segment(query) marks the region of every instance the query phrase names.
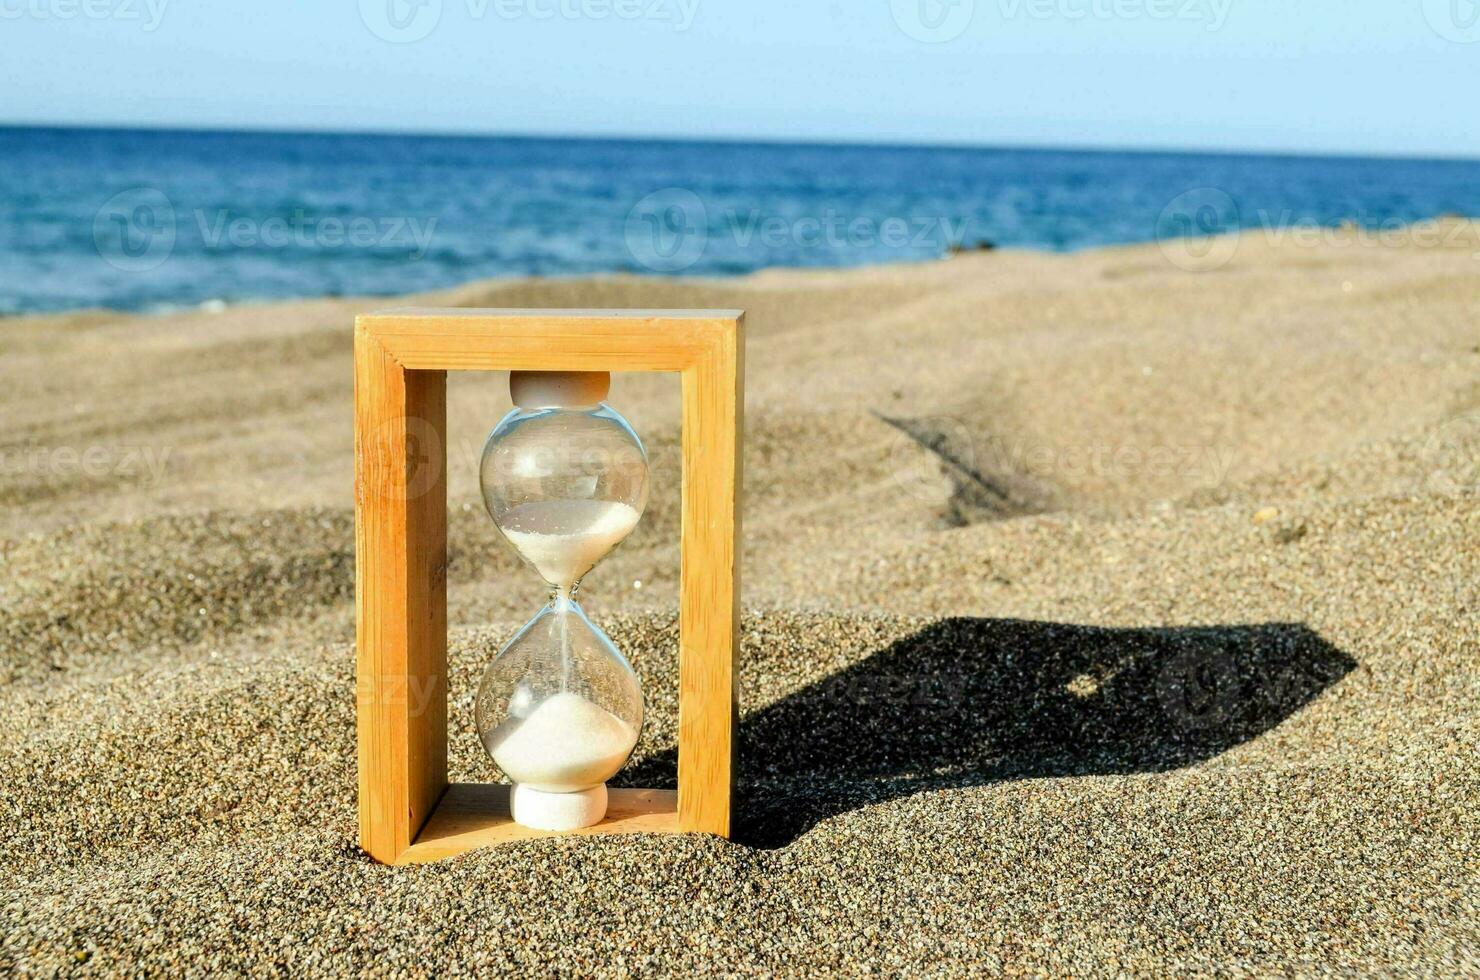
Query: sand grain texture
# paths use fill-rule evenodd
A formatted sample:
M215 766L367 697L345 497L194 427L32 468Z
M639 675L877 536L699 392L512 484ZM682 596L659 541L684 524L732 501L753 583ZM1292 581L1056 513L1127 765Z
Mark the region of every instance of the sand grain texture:
M626 278L476 284L416 301L475 306L718 306L749 310L742 780L737 840L637 837L526 842L423 868L382 869L358 851L354 823L350 329L353 313L385 301L319 301L145 318L93 313L0 323L0 401L4 408L0 582L0 970L438 972L452 967L587 972L1111 972L1469 974L1480 971L1480 627L1480 464L1480 267L1471 248L1303 246L1248 237L1227 267L1198 276L1176 269L1153 245L1053 256L998 251L927 265L680 282ZM655 466L653 502L633 537L589 578L582 600L643 675L649 719L621 784L673 785L676 714L677 390L672 379L617 377L612 398L645 437ZM470 715L481 666L544 599L482 513L475 476L482 437L508 406L501 378L455 376L449 405L453 770L460 779L488 776Z

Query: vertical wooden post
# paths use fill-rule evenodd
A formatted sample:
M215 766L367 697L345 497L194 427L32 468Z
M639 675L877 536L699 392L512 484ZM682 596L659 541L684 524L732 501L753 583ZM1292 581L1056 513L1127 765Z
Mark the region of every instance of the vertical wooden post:
M411 844L447 787L446 744L446 602L445 371L404 369L376 338L357 328L355 335L358 771L361 844L374 858L392 864Z
M741 453L743 422L743 338L731 331L682 373L683 397L682 449L683 467L680 636L680 708L678 750L678 829L729 836L736 747L735 653L739 643Z

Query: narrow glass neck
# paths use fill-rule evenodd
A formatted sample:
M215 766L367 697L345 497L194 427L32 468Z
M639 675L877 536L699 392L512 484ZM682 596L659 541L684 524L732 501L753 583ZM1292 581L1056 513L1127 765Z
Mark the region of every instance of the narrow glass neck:
M549 604L559 610L575 604L575 596L580 586L580 581L577 582L568 587L557 585L551 585Z

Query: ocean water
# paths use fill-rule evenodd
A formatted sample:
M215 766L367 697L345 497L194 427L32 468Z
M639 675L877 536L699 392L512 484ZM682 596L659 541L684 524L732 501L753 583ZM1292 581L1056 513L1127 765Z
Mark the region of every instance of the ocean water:
M955 246L992 245L1062 251L1113 243L1163 241L1233 229L1329 228L1345 222L1386 234L1401 234L1400 225L1448 213L1480 215L1480 162L1041 150L413 136L0 128L0 314L102 307L136 310L323 295L396 294L489 277L615 273L731 276L771 266L849 266L935 258ZM1172 250L1172 261L1194 265L1208 256Z

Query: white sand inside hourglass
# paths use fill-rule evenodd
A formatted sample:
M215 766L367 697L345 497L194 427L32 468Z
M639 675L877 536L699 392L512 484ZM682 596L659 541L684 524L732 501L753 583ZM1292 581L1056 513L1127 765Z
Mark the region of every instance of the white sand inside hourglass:
M604 708L573 692L561 692L544 699L526 718L508 718L490 738L490 751L496 763L514 782L551 792L571 792L600 784L620 767L636 744L637 734L633 727Z
M522 503L512 508L502 517L501 530L515 547L550 584L568 588L630 533L640 518L640 513L626 503L594 500L553 500Z

